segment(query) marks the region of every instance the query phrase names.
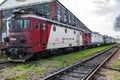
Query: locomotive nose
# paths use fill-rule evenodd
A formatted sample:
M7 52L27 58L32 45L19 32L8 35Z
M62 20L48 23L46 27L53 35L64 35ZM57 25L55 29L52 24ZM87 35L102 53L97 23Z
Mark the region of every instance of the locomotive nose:
M8 42L15 44L21 44L22 43L23 44L27 42L27 40L25 36L21 35L15 35L17 36L13 35L15 36L10 36L9 40L10 38L10 41Z

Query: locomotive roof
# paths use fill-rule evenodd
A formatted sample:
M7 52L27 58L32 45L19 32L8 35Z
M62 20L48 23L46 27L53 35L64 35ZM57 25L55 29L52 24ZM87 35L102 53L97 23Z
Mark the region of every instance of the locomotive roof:
M8 9L13 8L25 6L37 4L49 2L55 1L57 0L4 0L0 5L0 10ZM12 4L12 5L11 6L11 4Z
M89 32L82 29L79 29L75 27L65 24L55 21L45 18L39 16L33 15L24 15L20 17L30 17L40 19L53 23L59 25L71 28L82 31Z
M92 34L95 34L103 36L104 35L99 34L101 33L96 32L92 32Z

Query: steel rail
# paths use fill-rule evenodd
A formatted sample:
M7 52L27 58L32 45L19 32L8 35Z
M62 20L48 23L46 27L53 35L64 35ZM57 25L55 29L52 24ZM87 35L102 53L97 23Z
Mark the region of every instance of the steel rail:
M114 50L111 55L108 56L96 69L89 75L83 79L81 80L90 80L90 78L103 66L115 53L120 49L118 48Z
M66 73L66 72L70 72L70 70L72 70L76 68L77 68L77 66L85 62L89 61L89 60L98 56L101 55L101 54L106 52L116 47L112 47L112 48L99 52L99 53L92 56L91 57L77 63L71 66L61 70L52 74L41 79L39 80L52 80ZM86 77L81 80L85 80L88 76L86 76ZM119 49L117 47L117 50L116 48L114 52L115 52ZM100 67L98 66L94 69L95 71L97 67ZM89 73L92 74L92 72ZM112 55L111 54L111 56L112 56ZM75 66L76 66L76 67L75 68ZM90 76L89 75L89 77L90 77ZM64 79L63 78L63 80L64 80Z
M11 61L0 61L0 65L1 64L9 63Z

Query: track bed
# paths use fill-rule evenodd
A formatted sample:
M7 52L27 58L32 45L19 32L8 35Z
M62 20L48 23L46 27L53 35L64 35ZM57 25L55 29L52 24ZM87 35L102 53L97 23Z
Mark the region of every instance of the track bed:
M48 76L40 80L84 80L88 79L93 75L91 74L95 74L93 73L97 71L97 69L99 69L103 64L103 63L107 61L118 49L118 47L114 47L110 49L100 53L88 59L83 61L84 62L80 62L74 65L62 70Z

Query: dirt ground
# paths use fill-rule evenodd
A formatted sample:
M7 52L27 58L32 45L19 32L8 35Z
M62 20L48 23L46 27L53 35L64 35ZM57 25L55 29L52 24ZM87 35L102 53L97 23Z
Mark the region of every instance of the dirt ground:
M118 71L107 69L107 67L112 67L112 66L116 60L120 59L120 48L117 53L109 60L111 61L108 61L106 65L102 68L98 71L100 72L97 72L95 76L92 80L120 80L120 71Z
M86 50L80 54L74 54L62 56L59 56L48 59L36 61L30 62L23 64L19 65L18 63L18 66L10 66L3 69L0 69L0 80L38 80L43 77L45 77L45 76L61 69L66 67L67 66L68 66L79 60L82 57L80 56L85 56L89 54L94 52L95 50L95 52L101 49L103 49L103 47L102 47L95 49L91 49L87 51Z

